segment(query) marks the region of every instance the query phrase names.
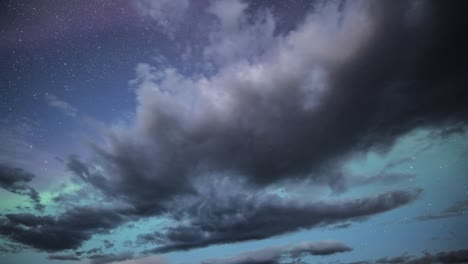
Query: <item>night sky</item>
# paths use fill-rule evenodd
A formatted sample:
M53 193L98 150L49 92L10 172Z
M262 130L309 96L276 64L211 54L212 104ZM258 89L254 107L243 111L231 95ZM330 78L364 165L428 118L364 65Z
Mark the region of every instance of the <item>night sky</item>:
M7 0L0 2L0 263L155 264L210 264L413 263L468 263L468 16L467 1L312 0Z

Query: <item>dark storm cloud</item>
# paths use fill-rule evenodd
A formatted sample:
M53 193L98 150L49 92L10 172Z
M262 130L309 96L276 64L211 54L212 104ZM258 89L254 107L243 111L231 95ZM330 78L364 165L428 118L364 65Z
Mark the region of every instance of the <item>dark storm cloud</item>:
M114 200L132 205L132 211L83 207L72 208L57 217L26 214L9 214L0 219L0 234L18 242L47 251L78 248L95 233L105 232L134 217L165 215L181 221L161 232L140 237L140 242L156 241L159 245L153 252L183 250L216 244L266 238L307 228L370 216L405 205L417 197L417 192L396 191L369 197L339 202L322 202L290 199L261 195L265 187L308 179L335 187L342 184L346 175L333 173L343 160L355 153L363 153L370 150L387 150L400 136L419 128L435 128L467 125L468 103L466 73L467 67L466 40L458 38L465 33L466 17L460 2L427 1L418 6L409 1L350 1L339 4L333 1L317 9L292 31L284 34L276 35L277 20L267 12L245 14L246 3L226 1L208 10L218 21L219 32L212 33L203 53L208 64L220 64L213 73L185 76L176 69L169 67L154 67L144 64L138 66L136 80L131 82L135 88L138 103L134 123L109 132L107 147L95 146L97 163L84 162L74 155L67 161L67 168L84 181ZM227 196L232 186L217 186L220 195L214 197L201 191L198 185L209 185L211 180L203 181L205 175L224 176L244 179L249 187L242 196ZM92 260L99 263L121 255L95 255ZM196 202L179 201L188 196Z
M322 241L320 242L305 242L295 245L291 245L279 247L272 247L254 251L245 252L236 256L202 261L202 264L279 264L282 259L285 258L297 259L309 255L328 255L351 251L352 248L340 242L334 241Z
M437 219L455 217L459 216L463 216L468 209L468 200L462 200L464 201L459 201L455 203L451 206L440 212L432 214L429 214L421 215L415 218L415 219L420 221L433 220Z
M416 257L405 254L401 256L391 257L386 257L371 261L371 260L367 261L353 262L353 264L389 264L426 264L430 263L445 264L457 264L468 263L468 249L461 249L463 250L445 251L434 253L425 252L423 256Z
M27 184L32 181L35 175L20 168L13 167L9 165L5 164L0 164L0 187L10 192L15 193L20 195L24 195L29 197L34 205L35 209L40 211L44 209L44 206L40 202L40 198L38 192Z
M418 128L436 128L466 123L468 112L466 85L466 40L458 38L464 34L466 18L458 1L448 4L437 1L428 1L416 6L412 1L389 2L350 1L341 6L330 4L323 10L319 8L294 30L284 35L274 35L275 21L270 15L246 17L244 4L235 9L228 20L223 17L223 8L214 9L215 15L220 18L220 33L206 46L216 53L207 53L207 60L227 54L237 54L223 59L224 64L211 76L184 76L175 69L169 67L161 69L145 65L138 66L136 81L138 105L134 125L109 137L110 149L96 148L108 179L102 175L90 175L87 180L106 193L125 199L147 214L153 214L163 210L163 203L182 193L192 192L191 180L207 173L230 173L244 177L259 187L286 181L308 178L339 187L345 175L329 173L330 168L340 167L341 161L354 153L372 150L387 150L401 136ZM225 44L231 40L239 40L244 48L259 39L269 39L261 43L263 52L243 61L243 49ZM86 167L81 166L82 175L87 174Z
M0 234L14 241L39 249L49 252L53 252L68 249L75 249L80 247L83 242L89 239L95 234L105 232L121 224L128 219L118 210L103 209L88 207L77 207L67 211L58 217L50 216L38 216L31 214L8 214L0 218Z
M183 194L192 193L191 187L188 182L181 178L164 176L154 177L147 165L155 165L149 160L139 160L140 157L127 156L119 158L106 156L106 160L113 164L127 164L122 168L111 168L108 170L113 171L112 175L112 179L107 178L91 164L83 162L76 156L71 156L66 165L69 170L86 182L103 192L103 194L109 197L119 198L132 204L136 211L135 213L144 216L159 214L164 212L165 204L167 202L175 196L179 194ZM120 175L126 175L125 177L119 178ZM131 152L137 150L127 150ZM136 162L139 164L132 164Z
M413 192L395 191L378 196L339 202L315 202L296 200L290 200L270 195L263 197L247 197L242 194L230 196L219 193L212 197L203 198L201 202L190 207L181 209L180 218L189 220L189 224L181 224L177 226L168 228L164 231L140 236L138 242L143 243L153 242L160 245L151 251L155 253L162 253L179 250L186 250L216 244L220 244L251 240L262 239L306 228L312 228L318 226L352 219L365 217L390 210L406 204L415 199L419 192Z

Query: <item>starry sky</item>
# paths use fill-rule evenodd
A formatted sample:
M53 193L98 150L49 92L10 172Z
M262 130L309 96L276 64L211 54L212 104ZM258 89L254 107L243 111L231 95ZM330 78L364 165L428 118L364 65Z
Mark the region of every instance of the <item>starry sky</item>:
M0 263L145 264L178 264L443 263L468 263L468 70L466 1L314 0L7 0L0 2Z

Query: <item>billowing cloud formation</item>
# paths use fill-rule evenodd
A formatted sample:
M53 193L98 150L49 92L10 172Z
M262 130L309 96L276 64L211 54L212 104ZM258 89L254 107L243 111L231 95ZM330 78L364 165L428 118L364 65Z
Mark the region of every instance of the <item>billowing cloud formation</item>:
M138 66L135 84L138 103L135 123L110 135L110 148L95 148L101 161L96 165L86 163L73 156L67 167L106 195L120 199L132 205L140 215L177 214L172 208L185 207L174 202L185 196L202 197L186 217L194 224L170 227L160 238L164 242L155 252L184 249L212 244L263 238L303 228L350 218L367 216L397 207L414 199L414 194L401 191L343 203L324 205L302 201L275 200L257 204L239 200L241 207L234 203L224 207L209 203L196 186L207 175L224 175L245 180L254 194L271 185L305 179L328 184L334 188L341 185L346 174L330 173L330 168L339 167L341 160L353 153L389 147L400 136L419 127L464 126L467 112L464 67L451 61L460 61L455 51L464 46L458 41L450 41L458 36L461 21L454 19L459 13L455 6L446 6L438 2L426 2L422 10L408 2L395 3L362 1L346 2L342 5L331 2L317 9L293 30L282 34L275 34L276 22L268 12L247 13L245 3L225 1L214 4L207 9L219 19L218 31L213 33L203 54L206 60L219 65L215 73L186 75L171 67L159 68L144 64ZM296 216L293 221L280 218L274 229L251 230L252 223L264 223L272 217L274 211ZM240 213L227 222L223 222L225 214L231 211ZM443 28L428 22L435 20L444 22ZM424 54L444 54L445 59ZM207 213L221 216L217 218L204 217ZM253 210L242 210L253 205ZM238 39L242 45L233 45Z
M222 1L211 4L205 12L218 22L201 51L204 66L212 70L188 74L169 66L158 67L141 63L137 68L137 78L133 81L138 103L134 122L109 133L107 146L95 146L96 159L86 163L73 155L67 162L68 169L104 195L129 206L129 209L79 207L70 209L57 217L26 214L10 214L0 218L0 234L13 240L42 250L53 251L78 248L95 233L105 232L134 218L163 215L176 221L162 232L141 236L139 242L156 242L154 253L195 248L215 244L266 238L298 230L358 218L366 217L402 206L414 200L420 192L400 190L378 193L372 196L327 202L277 196L268 192L273 185L296 183L326 184L335 189L346 181L347 173L338 173L342 162L352 154L387 149L402 135L419 128L460 127L466 126L468 106L466 71L466 41L458 38L465 33L463 9L455 3L448 5L441 1L428 1L416 6L411 1L331 1L318 6L290 32L279 31L275 17L267 10L248 12L248 4L238 1ZM177 18L186 11L188 1L147 1L159 24L174 8ZM235 184L222 186L220 178L227 178L229 183L239 181L244 191L229 195ZM98 262L107 260L95 256Z
M40 202L40 198L38 192L27 184L32 181L35 176L33 174L26 171L20 168L16 168L6 164L0 164L0 187L10 192L15 193L21 195L25 195L29 197L34 205L35 209L41 211L44 207Z
M250 46L259 38L258 32L271 35L261 48L263 52L247 58L241 53L224 47L221 28L221 40L215 38L208 46L212 51L216 45L222 45L220 53L234 52L236 56L223 59L224 63L211 75L198 74L187 76L170 67L158 68L143 64L138 67L137 88L138 107L134 124L111 136L111 148L99 150L106 176L92 177L93 184L105 192L126 200L148 213L160 210L161 204L182 193L193 192L192 180L208 173L233 174L246 179L252 184L261 187L276 183L306 178L334 185L341 182L342 175L329 175L329 169L339 167L342 159L355 152L387 148L401 135L419 127L460 126L465 125L467 109L464 71L457 53L463 46L460 41L451 41L459 35L458 12L455 5L446 6L438 2L425 2L424 16L416 16L415 7L408 2L395 3L358 1L338 5L330 4L316 11L294 30L283 35L274 35L275 22L267 15L260 15L260 22L251 24L243 21L258 21L239 10L226 23L240 32L252 32L242 37ZM208 58L215 60L221 56L208 51ZM440 20L444 27L424 22ZM443 58L431 56L425 54L443 54ZM237 45L227 45L234 50ZM261 27L257 31L250 27Z
M214 259L203 261L202 264L274 264L279 263L284 258L288 258L297 259L304 256L311 255L329 255L337 253L350 251L353 249L341 242L333 241L323 241L321 242L304 242L293 246L273 247L243 253L236 256L218 259Z

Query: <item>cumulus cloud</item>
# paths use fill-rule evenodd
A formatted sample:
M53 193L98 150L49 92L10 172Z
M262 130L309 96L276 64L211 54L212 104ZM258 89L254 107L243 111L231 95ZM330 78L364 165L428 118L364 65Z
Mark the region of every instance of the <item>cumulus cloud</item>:
M163 68L144 64L138 65L135 85L138 105L134 123L109 136L109 148L95 147L101 162L95 166L72 157L68 164L69 169L104 193L130 203L142 215L174 214L171 204L181 196L199 196L195 183L208 174L245 179L254 194L271 185L305 179L327 184L336 189L347 175L330 173L330 168L337 167L351 154L371 150L386 150L400 136L417 128L442 126L466 121L466 94L461 66L425 54L443 54L450 57L459 56L446 47L447 39L455 38L454 32L446 32L445 27L458 31L459 21L451 18L458 11L436 2L429 2L425 19L444 21L444 29L407 18L415 7L406 2L395 4L361 1L339 4L331 2L318 8L293 30L284 34L275 34L275 20L267 11L247 15L245 3L224 1L211 5L208 11L219 19L219 31L214 32L205 50L206 58L220 64L213 75L198 74L186 75L171 67ZM279 200L261 204L251 212L240 210L239 222L225 223L216 219L205 222L203 208L187 216L198 225L175 226L162 236L166 243L156 251L168 251L250 239L264 238L331 221L371 215L403 205L414 198L413 194L401 191L323 207L313 202ZM267 208L299 217L291 223L283 219L276 230L249 230L249 223L266 221L271 215ZM225 208L202 201L199 202L222 216L224 211L239 210L234 203ZM379 180L392 180L409 177L409 175L380 175ZM212 226L228 226L222 234L208 228ZM353 210L361 201L369 206L364 210ZM337 207L350 214L332 216ZM240 40L244 48L237 50L233 40ZM253 50L244 47L259 47L262 52L244 53ZM360 183L369 183L376 179L359 178Z
M145 210L158 210L159 202L152 207L144 201L172 199L175 194L192 191L191 180L207 173L232 173L260 187L276 183L301 179L313 179L333 186L341 183L344 176L328 174L330 168L339 167L342 161L351 154L371 150L386 150L400 136L417 128L442 126L466 120L466 95L461 65L449 63L424 54L442 54L453 57L452 48L446 48L446 39L455 37L444 30L428 25L409 23L405 17L410 6L407 2L393 4L359 1L347 2L342 6L331 4L313 13L292 31L284 35L275 35L270 29L272 23L248 23L243 27L260 27L260 32L270 32L270 41L261 48L265 52L245 59L239 55L237 60L228 60L212 75L184 75L174 68L158 68L145 64L139 65L136 83L138 104L135 122L111 137L110 148L97 151L104 161L101 165L112 178L95 178L94 184L99 184L100 188L124 198L137 205L144 204ZM458 29L457 20L449 19L455 11L436 2L428 2L432 7L426 17L445 22L444 28ZM229 21L220 22L230 24L244 16L241 5ZM248 47L257 38L247 37ZM213 46L226 39L221 36L221 40L213 40ZM221 55L212 54L208 57L217 58L226 52L221 51ZM222 12L213 6L214 13Z
M280 263L280 260L286 258L297 259L304 256L311 255L328 255L350 251L353 249L341 242L333 241L322 241L320 242L305 242L295 245L291 245L279 247L272 247L254 251L245 252L236 256L202 261L202 264L273 264Z

